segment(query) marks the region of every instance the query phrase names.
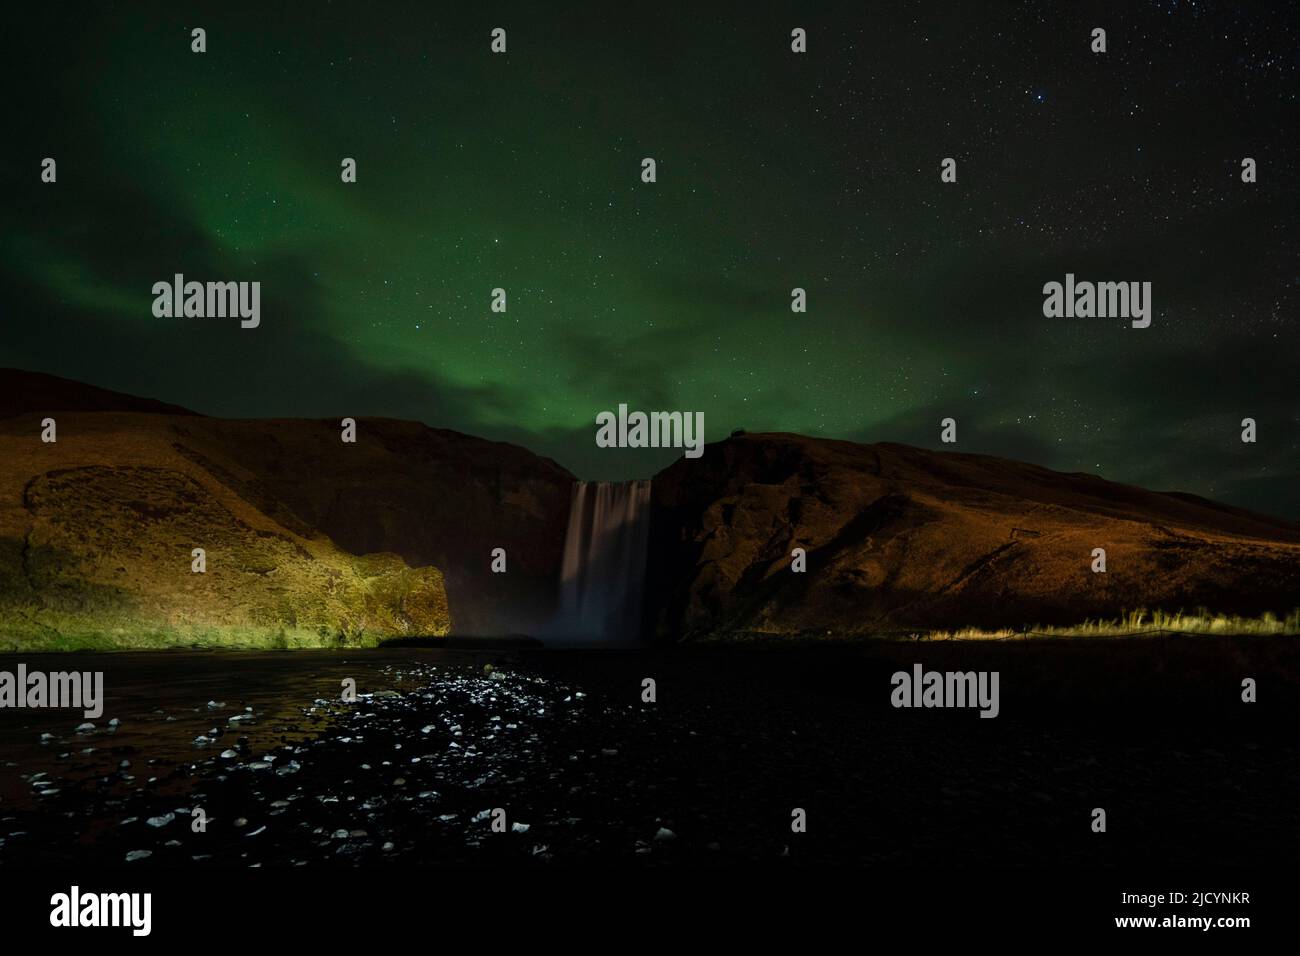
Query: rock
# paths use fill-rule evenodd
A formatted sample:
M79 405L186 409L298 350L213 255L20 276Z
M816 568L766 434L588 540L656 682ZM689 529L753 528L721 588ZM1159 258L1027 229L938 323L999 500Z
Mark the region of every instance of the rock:
M679 459L654 477L646 595L655 595L653 634L670 640L751 635L842 637L966 627L1008 628L1119 619L1126 608L1216 608L1230 595L1235 613L1257 613L1292 607L1300 586L1300 563L1294 559L1300 530L1292 523L1186 496L1162 493L986 456L924 450L891 443L869 445L784 434L750 434L711 445L701 460ZM1064 556L1083 535L1125 555L1123 565L1111 568L1104 588ZM806 549L809 573L790 573L791 549Z
M149 850L130 850L125 857L126 862L133 862L151 857L153 852Z
M677 838L675 833L671 830L660 826L654 837L655 841L662 842L674 841Z
M157 828L167 825L174 821L175 817L175 813L169 812L160 816L151 817L146 820L147 825Z
M373 644L383 637L444 634L451 628L443 572L429 560L408 561L389 548L378 554L359 554L309 520L326 518L299 500L303 486L351 487L355 479L330 466L342 464L317 446L318 423L253 428L212 419L202 426L208 437L176 444L172 415L131 416L116 436L82 430L83 440L57 470L34 469L5 455L0 466L5 485L19 479L30 501L19 536L43 528L43 545L67 559L46 564L29 596L0 588L0 620L33 601L39 606L64 593L111 593L102 608L64 611L54 633L71 646L133 644L140 633L156 634L155 646L168 646L196 626L214 644L255 642L263 646ZM187 554L196 533L212 551L225 555L227 575L208 575L205 588L176 588L167 556L183 545ZM311 473L280 485L283 454L301 454ZM397 484L411 514L425 510L426 504L403 475ZM7 551L0 551L0 580L8 581L14 570ZM239 498L251 514L235 515L223 502ZM132 506L148 501L151 518L142 522ZM93 623L110 617L122 626L93 629ZM495 442L475 446L489 459ZM393 462L387 449L373 465ZM133 572L123 579L116 570L127 565ZM253 531L275 526L274 535ZM123 440L133 451L123 459ZM277 450L287 442L297 452ZM415 448L414 467L424 456ZM13 377L0 370L0 383ZM374 480L384 482L382 466Z

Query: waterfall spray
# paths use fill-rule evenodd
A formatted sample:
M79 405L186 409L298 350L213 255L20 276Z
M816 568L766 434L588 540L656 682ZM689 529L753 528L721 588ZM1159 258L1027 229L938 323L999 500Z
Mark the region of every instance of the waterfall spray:
M549 631L559 640L633 643L640 637L642 600L648 542L651 481L642 480L622 483L598 482L579 482L574 485L564 551L559 612Z

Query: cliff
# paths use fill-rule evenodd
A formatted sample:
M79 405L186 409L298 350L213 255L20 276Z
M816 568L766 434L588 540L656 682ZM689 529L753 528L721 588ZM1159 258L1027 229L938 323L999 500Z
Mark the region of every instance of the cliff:
M847 636L935 629L1021 627L1116 617L1126 610L1208 609L1235 614L1288 613L1300 604L1300 526L1190 496L1152 492L1083 474L1063 474L1023 463L976 455L927 451L895 444L866 445L785 434L753 434L709 445L700 460L677 462L655 477L649 591L656 596L648 621L659 638L754 634ZM792 572L791 552L798 547L806 550L807 572ZM1106 573L1092 572L1094 548L1106 550Z
M284 646L369 644L387 637L528 630L546 617L554 596L572 476L556 465L519 448L408 422L361 419L355 444L342 442L338 421L286 420L228 421L35 373L0 370L0 646L13 649L169 645ZM508 573L490 574L490 549L507 548ZM41 442L41 420L55 418L57 442ZM192 571L192 549L206 551L206 573Z

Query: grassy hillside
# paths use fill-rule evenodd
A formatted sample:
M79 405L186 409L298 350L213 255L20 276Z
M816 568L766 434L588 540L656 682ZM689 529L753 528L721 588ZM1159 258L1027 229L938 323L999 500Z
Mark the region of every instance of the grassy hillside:
M410 567L396 554L349 555L268 496L243 495L235 483L199 465L178 441L178 421L202 421L197 417L109 411L57 411L58 442L42 443L39 412L0 419L0 649L120 648L177 645L267 647L364 645L395 635L445 635L452 626L441 570L434 567ZM206 551L206 573L192 571L194 548Z

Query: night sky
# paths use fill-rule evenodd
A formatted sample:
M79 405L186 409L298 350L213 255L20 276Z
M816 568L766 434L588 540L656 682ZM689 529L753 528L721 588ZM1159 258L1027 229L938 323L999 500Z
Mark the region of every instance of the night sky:
M646 477L681 453L596 449L594 415L626 401L633 409L703 411L708 441L742 427L996 454L1300 518L1300 139L1296 135L1300 19L1291 3L871 3L770 5L603 3L558 14L541 5L336 3L23 5L7 14L6 143L0 163L0 364L48 372L231 417L391 415L526 445L587 478ZM151 286L179 271L192 280L260 280L262 326L242 331L237 320L154 318ZM1155 317L1144 331L1122 319L1044 318L1042 285L1070 273L1084 279L1152 282ZM943 417L958 419L958 445L938 444ZM1241 418L1258 420L1258 444L1240 442ZM58 184L40 183L43 157L58 160ZM808 30L808 54L789 51L794 26ZM958 160L958 183L940 183L942 158ZM808 313L790 312L791 288L807 289ZM492 55L489 32L507 29L508 53ZM489 311L492 288L508 291L508 313ZM193 26L207 29L207 53L189 51ZM342 158L357 159L358 183L340 182ZM1090 31L1106 28L1108 53L1092 54ZM657 159L658 183L640 182L645 156ZM1240 161L1257 160L1258 183L1241 182Z

